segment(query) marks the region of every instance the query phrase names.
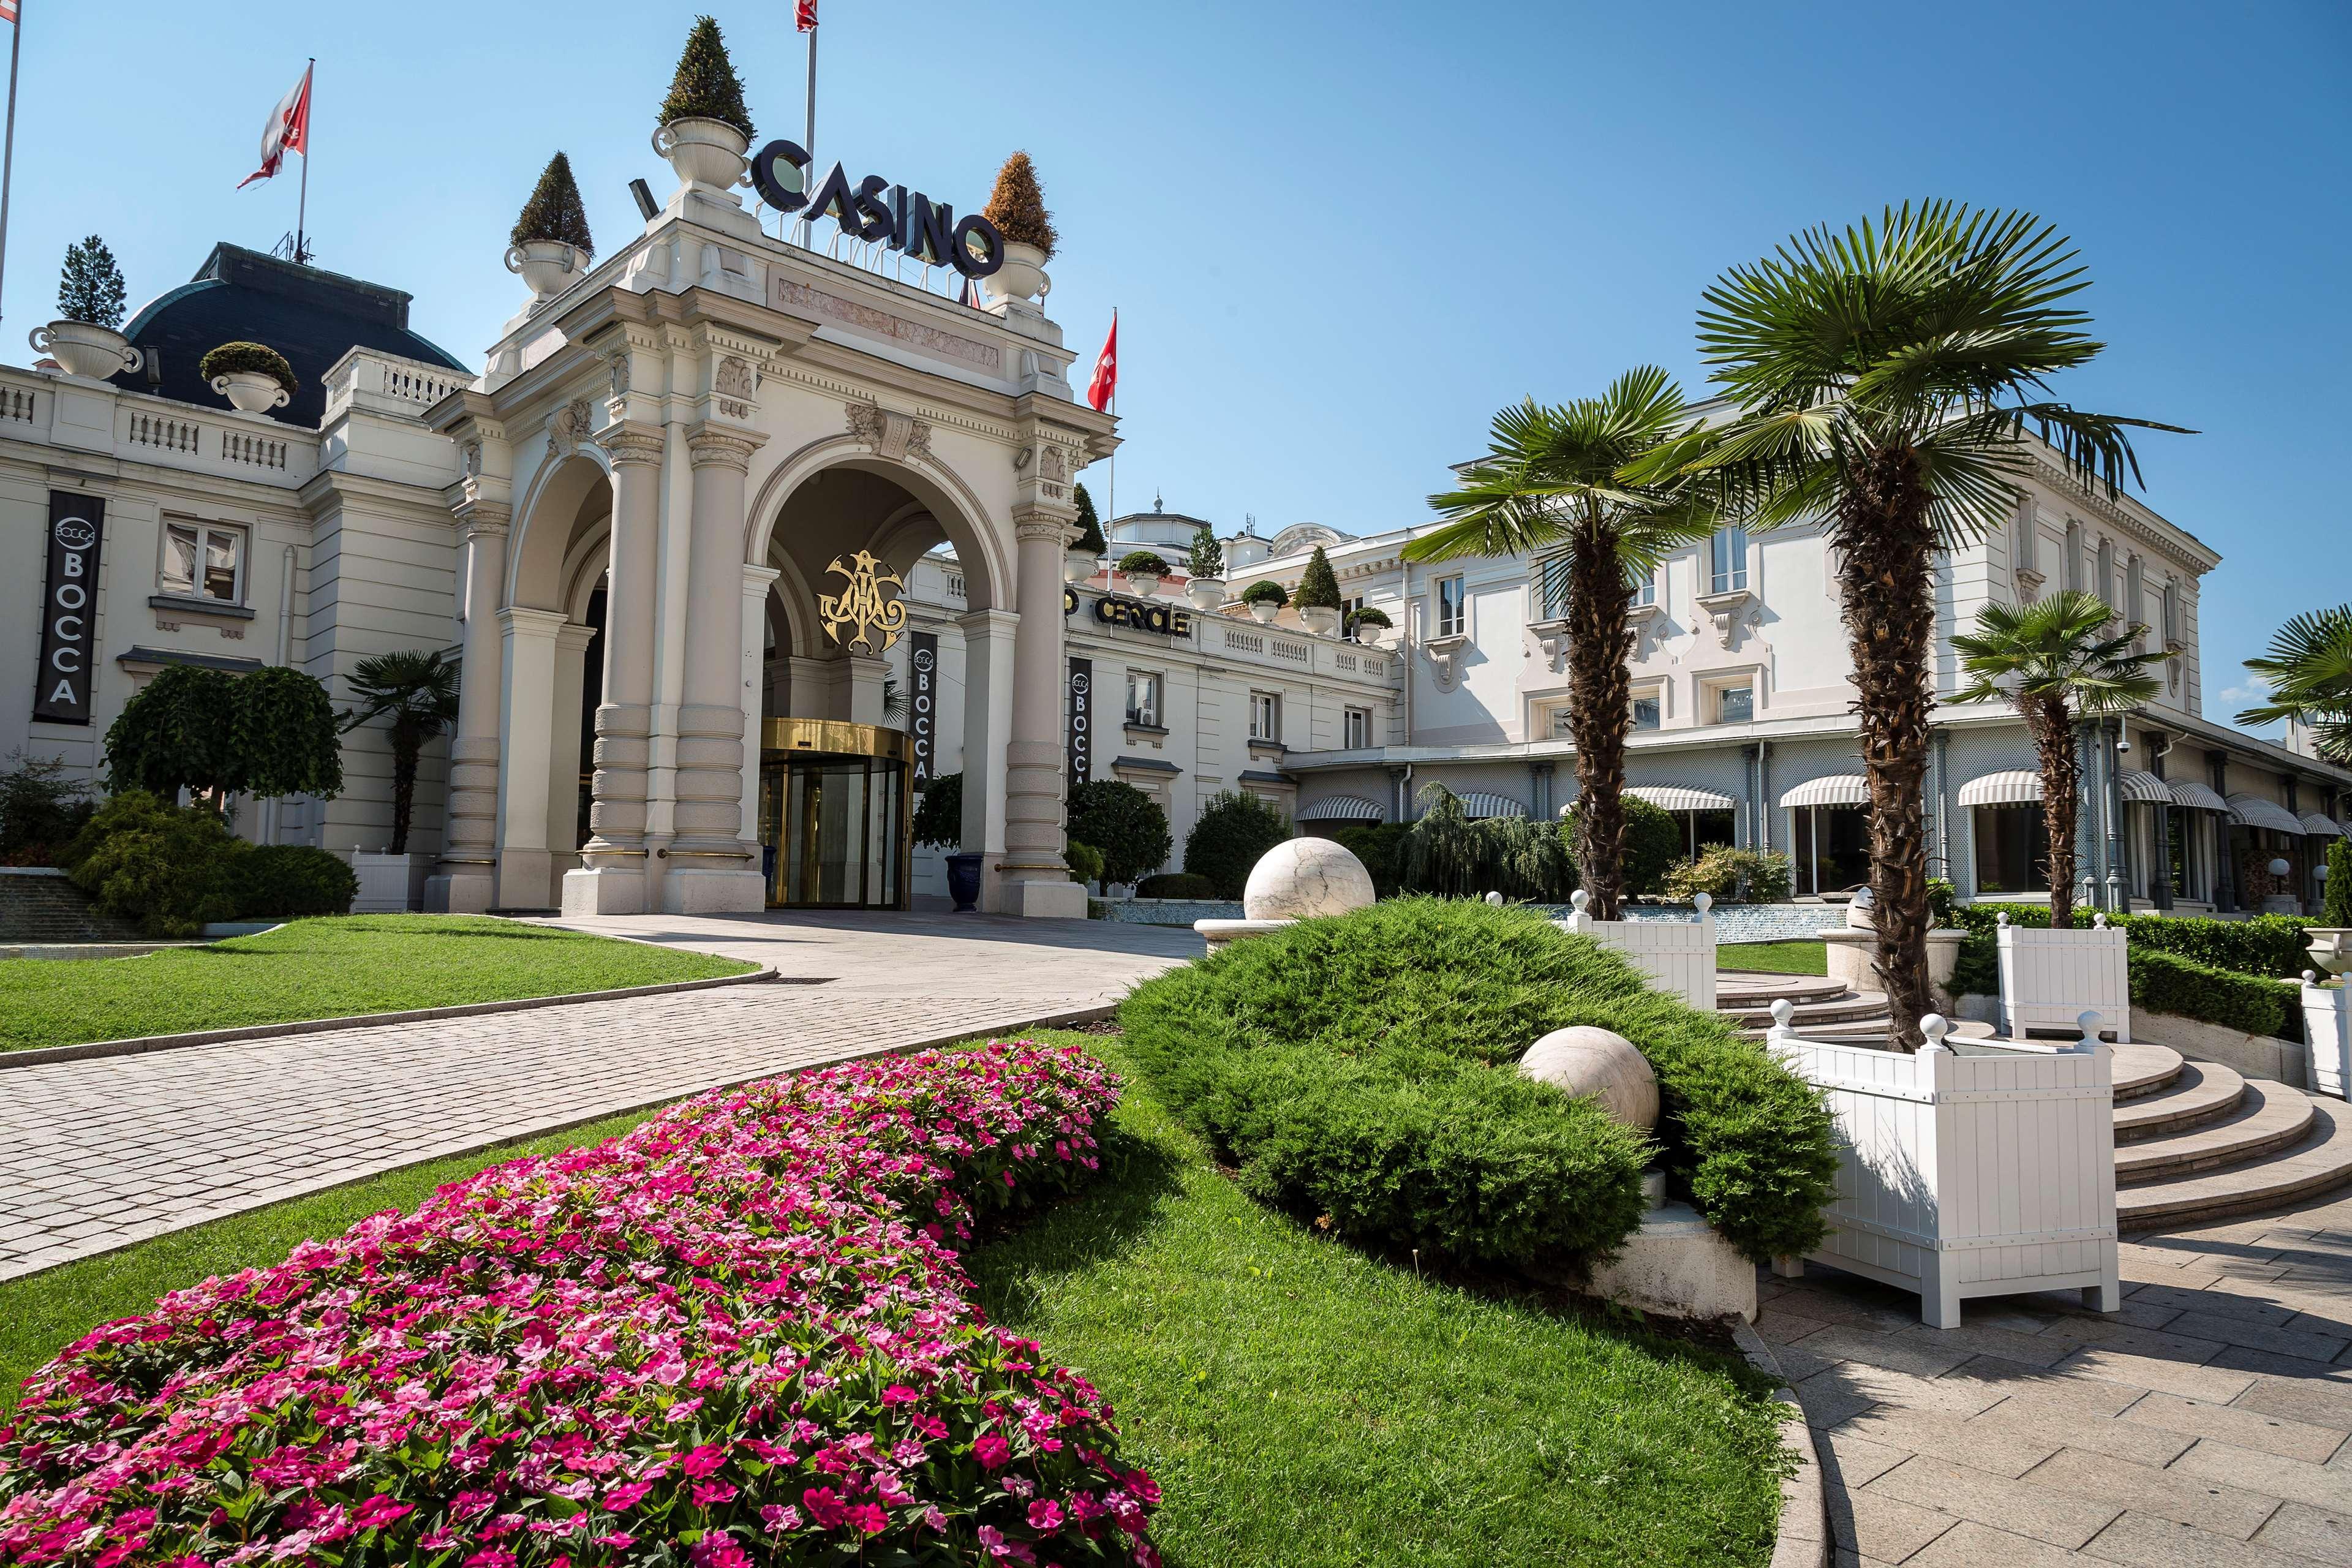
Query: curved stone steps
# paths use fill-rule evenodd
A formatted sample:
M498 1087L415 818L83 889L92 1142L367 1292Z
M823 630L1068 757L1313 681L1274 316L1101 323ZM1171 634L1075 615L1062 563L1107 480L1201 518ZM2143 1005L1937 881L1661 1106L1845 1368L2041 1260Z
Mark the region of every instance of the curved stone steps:
M1883 994L1874 993L1851 993L1835 999L1794 1004L1791 1024L1801 1033L1811 1033L1819 1027L1869 1020L1885 1021L1889 1012ZM1772 1021L1769 1003L1759 1006L1725 1005L1718 995L1718 1011L1744 1027L1760 1029L1769 1026Z
M2119 1190L2117 1202L2118 1222L2125 1230L2140 1230L2279 1205L2352 1182L2352 1108L2339 1101L2305 1098L2312 1121L2305 1137L2285 1149L2253 1163L2179 1175ZM2299 1092L2276 1086L2268 1086L2283 1096Z
M1719 1007L1768 1009L1773 1000L1786 999L1799 1005L1839 998L1849 994L1844 983L1827 977L1746 971L1717 971L1717 1000Z
M2183 1058L2179 1051L2148 1042L2130 1042L2115 1046L2112 1070L2115 1099L2119 1102L2158 1093L2176 1080L2183 1070Z
M2116 1152L2117 1182L2136 1185L2165 1177L2244 1164L2297 1142L2308 1135L2315 1118L2311 1098L2280 1084L2254 1081L2241 1083L2239 1102L2230 1115L2205 1124L2126 1145Z
M2236 1071L2220 1063L2184 1061L2171 1081L2155 1091L2126 1099L2119 1095L2114 1114L2115 1134L2119 1146L2177 1133L2228 1117L2237 1110L2246 1083Z

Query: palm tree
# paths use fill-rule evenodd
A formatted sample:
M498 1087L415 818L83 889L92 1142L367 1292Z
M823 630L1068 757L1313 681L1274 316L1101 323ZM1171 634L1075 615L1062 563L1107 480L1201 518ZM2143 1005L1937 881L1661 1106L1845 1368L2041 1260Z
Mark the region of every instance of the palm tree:
M342 715L341 727L345 732L380 718L387 718L394 762L394 815L389 853L405 854L418 762L424 745L455 723L458 715L459 668L439 651L405 650L363 658L355 667L348 682L359 706Z
M2266 654L2245 661L2245 668L2264 679L2271 689L2271 701L2237 714L2238 724L2261 725L2289 720L2314 730L2319 755L2329 761L2352 766L2352 605L2297 615L2276 633Z
M1674 548L1710 533L1716 514L1695 485L1672 475L1639 485L1620 479L1619 469L1682 433L1690 421L1683 394L1664 370L1645 365L1622 374L1601 395L1548 408L1530 400L1495 416L1488 454L1466 468L1462 489L1429 498L1447 521L1405 547L1404 558L1420 562L1538 552L1565 545L1568 568L1570 716L1579 784L1578 870L1598 919L1618 919L1623 896L1625 741L1631 723L1629 575L1649 574Z
M2150 671L2172 656L2166 650L2138 652L2134 646L2149 629L2140 623L2110 636L2113 611L2095 594L2071 589L2022 606L1994 603L1980 609L1973 634L1955 634L1951 643L1971 683L1949 699L1955 702L2010 701L2023 718L2037 747L2050 864L2051 924L2061 929L2072 924L2080 773L2074 726L2081 717L2125 711L2156 698L2161 684Z
M2100 482L2111 495L2137 472L2126 427L2179 428L2081 411L2046 397L2047 377L2092 360L2105 346L2088 334L2089 315L2063 303L2088 284L2068 241L2031 214L1982 212L1943 201L1887 210L1881 224L1806 231L1759 262L1729 271L1706 291L1698 324L1701 350L1740 413L1721 429L1696 433L1630 469L1628 479L1647 481L1679 475L1705 481L1720 507L1759 529L1820 520L1835 552L1868 789L1876 972L1891 1001L1895 1047L1918 1048L1917 1021L1933 1001L1927 966L1928 870L1922 792L1928 750L1936 554L1983 534L2012 511L2032 458L2021 438L2031 426L2084 483Z

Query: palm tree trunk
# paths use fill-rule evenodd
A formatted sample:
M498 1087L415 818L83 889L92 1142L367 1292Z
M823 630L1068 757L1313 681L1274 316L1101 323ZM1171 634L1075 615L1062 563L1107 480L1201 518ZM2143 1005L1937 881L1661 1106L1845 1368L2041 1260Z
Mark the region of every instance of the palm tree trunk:
M2073 924L2080 775L2080 766L2071 719L2063 701L2046 700L2034 704L2027 716L2036 742L2043 792L2043 816L2049 847L2051 924L2063 930Z
M1623 865L1627 826L1623 805L1625 740L1630 722L1629 664L1633 640L1627 616L1627 594L1616 531L1588 519L1571 543L1569 615L1570 712L1580 793L1575 807L1580 880L1590 896L1590 912L1599 920L1619 920L1624 896Z
M404 854L412 819L414 794L422 739L396 723L392 732L393 765L393 823L389 854Z
M1918 1020L1936 1006L1927 960L1927 933L1931 924L1923 785L1928 753L1934 621L1933 563L1937 542L1916 459L1906 448L1876 453L1867 460L1833 521L1833 540L1839 548L1843 611L1853 658L1861 745L1870 801L1870 877L1876 939L1874 966L1892 1011L1890 1043L1896 1050L1916 1051L1922 1042Z

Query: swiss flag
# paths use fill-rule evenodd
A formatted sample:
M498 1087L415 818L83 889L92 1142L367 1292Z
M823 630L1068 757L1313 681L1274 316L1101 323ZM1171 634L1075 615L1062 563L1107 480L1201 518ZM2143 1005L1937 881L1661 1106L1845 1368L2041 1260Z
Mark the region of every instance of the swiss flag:
M19 20L18 0L0 0L0 22L14 24Z
M803 32L812 31L818 26L817 12L817 0L796 0L796 30Z
M267 123L261 144L262 166L240 184L237 188L275 176L287 152L303 152L307 157L307 132L310 108L311 79L314 67L307 67L303 78L277 106Z
M1117 348L1118 337L1118 315L1116 310L1109 332L1100 352L1086 395L1090 405L1098 412L1105 410L1115 396L1118 375Z

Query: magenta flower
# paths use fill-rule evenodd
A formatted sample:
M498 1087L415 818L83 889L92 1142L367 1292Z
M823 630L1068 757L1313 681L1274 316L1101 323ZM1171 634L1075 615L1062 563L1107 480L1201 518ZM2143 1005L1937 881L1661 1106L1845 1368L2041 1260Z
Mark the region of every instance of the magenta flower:
M994 1434L981 1436L973 1444L972 1450L975 1458L985 1469L992 1471L1000 1468L1009 1462L1011 1456L1011 1445L1003 1437Z
M1063 1510L1057 1503L1049 1499L1039 1499L1029 1503L1027 1513L1028 1521L1032 1529L1042 1531L1052 1531L1059 1527L1063 1519Z

